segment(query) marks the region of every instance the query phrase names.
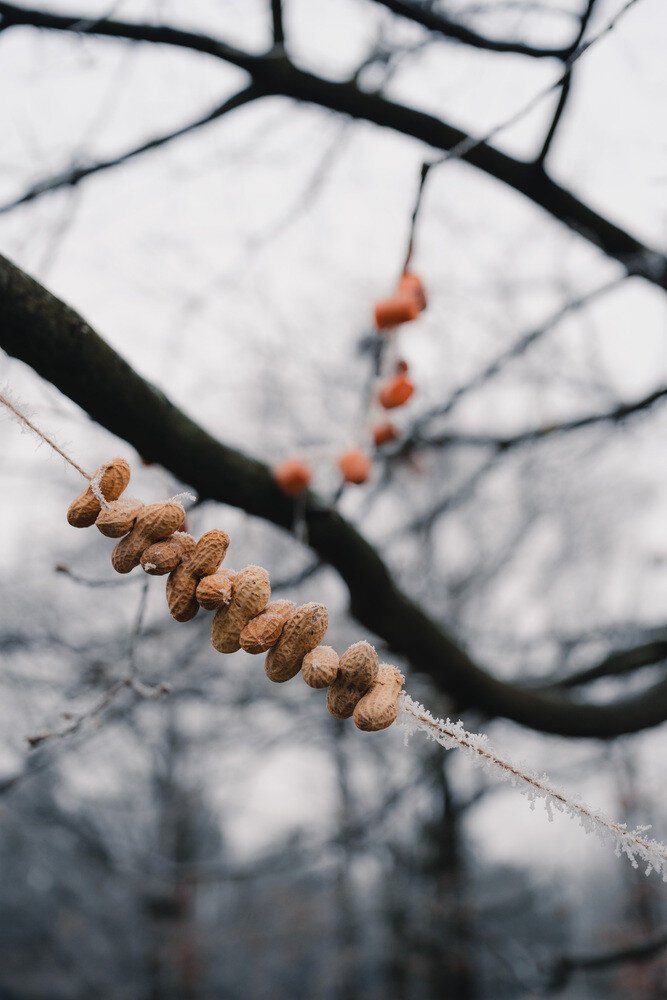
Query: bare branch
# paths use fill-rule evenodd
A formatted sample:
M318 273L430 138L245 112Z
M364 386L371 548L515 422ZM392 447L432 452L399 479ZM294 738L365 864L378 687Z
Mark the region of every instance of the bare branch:
M542 166L546 159L568 101L572 84L573 65L569 65L563 78L559 97L555 111L541 149L536 159L536 164ZM586 6L581 16L579 30L571 48L567 54L568 58L578 50L590 21L597 0L587 0Z
M667 640L657 640L638 645L628 649L618 650L611 653L599 663L559 679L548 685L541 684L540 689L553 688L570 689L576 687L580 687L602 678L625 675L646 667L664 663L667 659Z
M448 415L462 399L472 391L476 391L501 372L509 362L522 355L545 335L574 313L587 306L602 296L618 287L628 276L624 274L568 302L543 323L522 335L508 348L500 353L477 374L465 384L454 390L447 401L421 415L415 422L406 439L412 445L418 440L424 429L432 420Z
M604 423L613 423L618 424L633 416L651 409L667 397L667 387L662 386L633 403L620 404L613 409L602 413L589 415L570 421L549 425L531 430L509 437L499 437L489 434L445 433L420 440L416 443L422 447L476 447L491 448L499 452L507 452L521 446Z
M474 139L438 118L358 89L352 82L333 82L298 68L285 57L277 58L274 52L264 56L247 53L209 36L166 26L107 20L88 28L90 34L150 43L171 45L210 55L246 70L263 91L311 103L392 129L446 151L459 149L458 157L520 192L567 226L622 263L627 271L667 288L667 256L645 245L596 212L550 178L539 166L512 158L482 140ZM77 32L83 17L59 15L0 2L1 28L27 25L56 31ZM579 47L569 58L569 63L580 57L594 41L613 28L622 13L638 0L629 0L618 15L596 39ZM554 88L550 86L537 100Z
M0 214L35 200L43 195L64 188L74 187L88 177L118 166L139 155L154 150L183 136L262 96L261 91L256 86L249 86L221 103L204 115L174 130L156 136L111 158L84 165L73 165L70 169L42 180L33 185L22 194L0 206Z
M512 53L537 58L554 58L565 60L571 47L540 48L522 42L488 38L468 27L425 5L420 5L402 0L374 0L400 16L426 27L430 31L458 41L471 47L503 53Z
M283 17L282 0L271 0L272 26L273 36L274 47L283 47L285 42Z
M653 935L641 941L618 948L598 952L564 955L554 964L549 976L547 991L558 992L566 987L572 975L578 970L595 970L626 963L648 961L667 947L667 928L663 928Z

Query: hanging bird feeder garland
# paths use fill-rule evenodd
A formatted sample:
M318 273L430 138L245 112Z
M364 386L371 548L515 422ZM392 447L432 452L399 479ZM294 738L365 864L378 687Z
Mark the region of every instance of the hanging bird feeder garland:
M150 576L167 576L166 597L172 618L183 623L195 618L201 607L214 612L211 629L211 643L218 652L229 654L242 649L252 654L266 653L265 673L272 682L286 682L301 673L306 683L313 688L327 688L327 708L338 719L352 718L359 729L370 731L384 730L396 720L404 677L395 666L380 663L376 649L364 640L351 646L339 657L331 647L320 645L328 628L328 611L324 605L312 602L297 607L289 600L270 601L271 589L268 571L254 564L238 571L219 569L230 543L229 536L218 528L207 532L197 541L184 530L185 510L177 500L145 505L142 501L122 496L130 481L130 467L123 458L115 458L99 468L84 491L70 505L66 519L76 528L96 526L104 536L119 540L111 554L112 567L122 575L139 566Z
M374 322L377 335L383 338L381 356L384 360L371 408L381 411L390 411L406 405L415 392L415 387L409 376L409 367L406 360L394 357L398 330L401 325L416 320L427 306L427 299L421 278L406 269L400 277L393 295L377 302L374 308ZM369 449L356 448L348 450L338 456L336 463L344 482L359 485L367 481L372 471L371 444L378 448L397 439L400 431L392 420L378 417L369 432ZM304 458L293 456L284 460L274 468L274 477L281 488L288 496L297 496L308 488L312 480L312 472L309 462Z

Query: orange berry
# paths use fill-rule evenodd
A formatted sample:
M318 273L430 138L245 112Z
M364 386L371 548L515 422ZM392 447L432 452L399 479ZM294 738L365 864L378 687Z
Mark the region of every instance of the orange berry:
M420 310L418 303L412 295L397 294L389 298L377 302L374 311L374 315L376 327L381 330L390 329L400 324L414 320L418 317Z
M423 285L420 278L415 273L405 271L398 281L397 290L400 295L405 295L413 298L417 303L420 312L427 307L427 301Z
M383 386L379 393L378 398L381 405L386 409L391 409L404 405L414 393L414 385L405 375L399 374L393 378Z
M376 425L373 429L373 439L376 446L380 446L386 443L396 440L399 434L398 428L392 421L387 421Z
M293 496L302 492L309 486L312 477L309 467L302 461L294 458L283 460L274 470L274 476L281 490L288 495Z
M345 481L354 484L360 484L365 482L369 477L372 466L371 458L364 452L358 449L354 449L341 454L338 460L338 466Z

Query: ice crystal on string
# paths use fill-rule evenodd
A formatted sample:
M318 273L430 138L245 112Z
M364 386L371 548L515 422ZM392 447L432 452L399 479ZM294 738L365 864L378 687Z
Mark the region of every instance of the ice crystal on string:
M486 769L518 788L521 793L527 796L533 809L537 800L543 800L550 821L556 811L576 818L587 833L593 833L601 839L614 842L616 856L625 855L635 869L642 861L646 866L646 876L655 870L667 883L667 846L644 835L650 827L642 826L629 830L626 825L615 822L601 810L590 807L577 795L571 795L553 783L545 774L541 775L522 764L503 759L489 746L487 737L467 731L461 722L437 719L419 703L405 694L401 697L400 723L405 732L406 744L411 734L419 731L445 748L463 750L475 765Z
M197 498L192 492L184 491L177 494L170 499L170 502L174 502L179 504L184 507L185 500L192 503L196 502Z

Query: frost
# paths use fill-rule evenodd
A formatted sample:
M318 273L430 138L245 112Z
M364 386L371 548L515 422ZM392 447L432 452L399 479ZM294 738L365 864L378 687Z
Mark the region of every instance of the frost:
M97 471L90 481L90 489L100 504L102 509L108 509L110 505L109 501L107 501L101 489L101 478L105 470L105 466L101 466Z
M650 827L642 826L629 830L626 825L615 822L601 810L591 808L577 795L571 795L551 782L546 774L541 775L522 764L503 759L490 747L486 736L468 732L461 723L434 718L428 710L407 695L402 694L400 709L400 725L404 729L406 745L412 734L420 730L431 740L440 744L446 749L461 749L470 757L475 765L487 769L501 779L509 782L528 798L533 809L537 800L543 800L550 821L556 811L576 818L587 833L593 833L601 839L614 843L616 856L625 855L635 869L640 862L646 865L645 875L655 871L667 882L667 846L644 835Z
M171 497L169 502L174 502L184 506L184 501L196 502L197 498L195 495L187 491L179 493L172 497Z

